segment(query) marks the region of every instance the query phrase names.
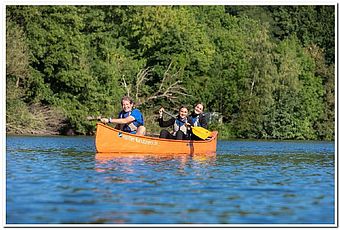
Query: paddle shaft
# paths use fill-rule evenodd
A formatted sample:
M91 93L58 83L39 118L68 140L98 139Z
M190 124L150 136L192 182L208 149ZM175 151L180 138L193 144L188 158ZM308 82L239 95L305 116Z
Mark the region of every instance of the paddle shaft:
M95 121L100 121L102 117L100 116L94 117L96 116L88 116L87 119L88 121L92 121L97 120Z
M163 111L164 113L172 117L173 118L177 119L177 117L171 114L164 110Z

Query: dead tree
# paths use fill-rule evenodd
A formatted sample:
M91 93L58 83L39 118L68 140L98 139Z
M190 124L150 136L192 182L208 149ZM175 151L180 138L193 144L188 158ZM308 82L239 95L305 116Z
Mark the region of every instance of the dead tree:
M131 84L128 84L123 75L123 80L122 84L125 89L127 97L134 95L135 102L139 105L149 103L155 99L164 98L174 103L176 103L179 96L192 96L186 93L186 88L182 85L182 81L178 79L180 70L173 74L170 73L170 68L171 70L172 63L170 63L167 69L164 73L157 89L153 92L147 95L141 95L141 91L144 86L146 82L150 80L149 76L152 74L153 69L147 68L139 71L139 72L134 80L135 84L134 83L135 87L132 87Z

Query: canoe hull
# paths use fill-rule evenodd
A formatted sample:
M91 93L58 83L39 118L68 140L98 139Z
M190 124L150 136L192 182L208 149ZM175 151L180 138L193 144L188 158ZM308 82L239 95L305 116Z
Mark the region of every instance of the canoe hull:
M96 149L98 153L139 153L162 154L172 153L173 154L193 154L202 153L207 154L216 152L217 137L218 133L217 131L213 131L213 135L211 139L202 141L180 140L171 140L131 134L117 130L107 125L101 123L97 123L96 137L95 140Z

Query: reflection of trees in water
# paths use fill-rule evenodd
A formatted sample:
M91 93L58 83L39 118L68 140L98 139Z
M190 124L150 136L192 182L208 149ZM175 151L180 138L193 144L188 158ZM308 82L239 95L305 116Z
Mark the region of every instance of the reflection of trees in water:
M273 154L255 155L250 153L248 154L224 154L218 155L218 162L222 161L227 161L231 164L246 164L266 166L266 165L271 166L277 164L281 165L286 164L296 165L303 164L309 165L310 164L314 165L327 166L334 167L334 155L329 154L315 153L295 153Z

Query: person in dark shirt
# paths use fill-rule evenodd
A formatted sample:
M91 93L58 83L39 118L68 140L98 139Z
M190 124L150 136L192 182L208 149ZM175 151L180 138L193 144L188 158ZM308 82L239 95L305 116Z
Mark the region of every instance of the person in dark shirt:
M195 126L202 127L206 129L207 129L208 124L207 122L207 118L203 112L204 111L204 107L202 103L198 103L194 108L194 111L190 114L189 118L191 118L194 125ZM191 134L191 139L194 140L200 140L202 139L198 137L192 133Z
M181 140L185 140L189 139L190 127L190 126L194 125L192 121L188 116L188 111L187 107L183 106L179 109L179 113L176 118L174 117L170 118L170 120L165 121L163 120L163 116L164 108L159 109L159 119L158 119L160 128L161 127L168 127L173 126L173 130L171 133L167 130L165 129L161 130L160 134L160 138L173 139Z

